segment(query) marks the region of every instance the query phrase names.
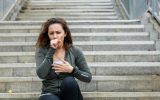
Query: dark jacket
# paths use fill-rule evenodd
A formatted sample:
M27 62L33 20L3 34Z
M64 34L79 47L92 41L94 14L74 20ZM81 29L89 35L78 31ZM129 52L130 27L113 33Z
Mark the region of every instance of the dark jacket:
M37 74L41 80L43 78L42 85L43 83L42 92L47 92L56 93L60 91L60 89L59 88L63 79L68 76L72 76L75 77L81 81L88 82L90 82L92 78L92 77L91 73L87 64L84 56L80 49L72 45L69 50L65 52L65 60L70 63L71 66L75 68L74 72L70 74L68 73L60 73L58 76L52 68L51 64L53 63L53 55L55 51L55 49L51 47L49 49L45 48L37 48L36 51L36 70Z

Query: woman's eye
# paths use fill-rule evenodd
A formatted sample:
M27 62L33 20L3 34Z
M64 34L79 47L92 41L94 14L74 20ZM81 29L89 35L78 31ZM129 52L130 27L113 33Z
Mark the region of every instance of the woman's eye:
M55 33L60 34L62 32L57 32Z
M54 34L55 33L50 33L50 35Z

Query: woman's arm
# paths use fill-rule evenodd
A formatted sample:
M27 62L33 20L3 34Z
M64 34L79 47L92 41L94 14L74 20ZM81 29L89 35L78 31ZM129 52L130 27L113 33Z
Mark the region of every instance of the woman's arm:
M42 48L37 48L36 51L36 56L35 54L36 60L36 71L39 78L44 79L48 79L48 76L51 71L51 67L54 51L55 53L55 49L51 47L50 47L46 55L44 53L44 49Z
M73 52L75 52L74 56L75 54L75 63L77 67L74 68L73 72L72 72L75 77L80 80L86 82L90 82L92 78L92 75L86 61L84 55L80 49L79 48L75 48L77 49Z

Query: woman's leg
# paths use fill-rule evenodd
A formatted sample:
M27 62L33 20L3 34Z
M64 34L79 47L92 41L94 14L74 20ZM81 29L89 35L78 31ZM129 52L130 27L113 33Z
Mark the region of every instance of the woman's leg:
M79 87L77 82L74 77L65 77L67 78L63 79L62 83L60 89L61 87L61 93L60 94L61 100L83 100L83 96L82 95Z
M39 100L60 100L58 96L53 94L42 94L39 98Z

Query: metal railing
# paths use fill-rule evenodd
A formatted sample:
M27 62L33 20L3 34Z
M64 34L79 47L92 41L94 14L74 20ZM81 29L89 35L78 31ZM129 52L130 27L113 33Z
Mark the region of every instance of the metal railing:
M145 12L149 10L158 21L160 22L160 0L121 0L121 4L125 11L129 19L136 19L143 15Z
M129 19L136 19L144 13L148 8L146 0L121 0L121 4L125 11L125 12L127 15Z
M148 0L148 2L149 10L152 14L157 20L160 24L160 0Z
M7 13L10 8L11 6L12 8L12 5L17 1L15 0L0 0L0 18L1 20L6 13Z

